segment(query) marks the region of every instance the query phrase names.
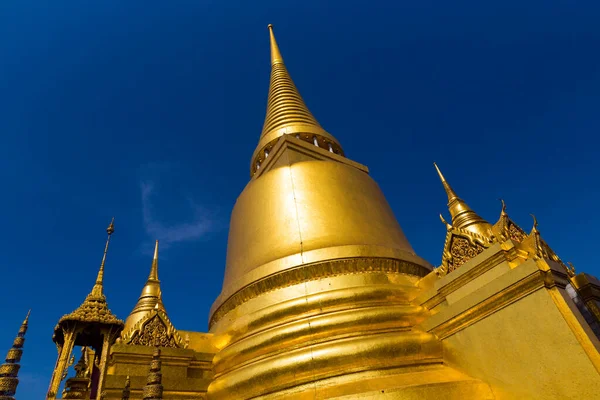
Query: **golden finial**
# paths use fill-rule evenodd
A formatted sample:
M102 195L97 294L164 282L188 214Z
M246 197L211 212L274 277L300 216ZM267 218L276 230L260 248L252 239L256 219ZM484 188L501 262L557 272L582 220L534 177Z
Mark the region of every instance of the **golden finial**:
M277 63L282 63L284 62L275 38L272 24L269 24L268 27L270 35L271 57L271 64L272 66L276 64Z
M477 214L461 199L457 195L448 183L436 163L434 161L434 165L448 197L448 205L452 220L452 225L453 227L467 230L485 237L487 237L491 225Z
M23 351L22 349L25 341L25 336L28 326L28 321L30 313L30 309L19 330L17 335L13 342L13 346L8 352L4 364L0 365L0 399L14 400L14 398L19 381L18 379L19 363L21 359Z
M538 230L538 223L537 219L534 214L529 214L532 216L533 220L533 225L532 232L537 232Z
M459 198L458 197L454 191L448 183L445 178L441 171L435 162L434 161L434 166L437 172L446 192L448 197L448 203L450 203L455 200Z
M114 233L114 217L112 217L111 223L109 225L107 229L107 232L109 236L113 233Z
M28 324L29 316L30 318L31 309L29 309L25 319L22 324L22 325L27 326Z
M441 213L439 215L441 221L446 227L448 229L452 228L452 227L445 219Z
M158 281L158 258L159 242L160 241L156 240L155 245L153 260L152 262L151 269L148 280L151 280Z
M96 281L96 285L99 286L100 293L102 291L103 279L105 264L107 253L111 236L114 232L114 216L111 221L111 222L107 228L107 232L108 236L105 247L99 271L97 277Z
M501 211L501 215L506 215L506 205L504 200L502 199L498 199L501 201L502 207Z

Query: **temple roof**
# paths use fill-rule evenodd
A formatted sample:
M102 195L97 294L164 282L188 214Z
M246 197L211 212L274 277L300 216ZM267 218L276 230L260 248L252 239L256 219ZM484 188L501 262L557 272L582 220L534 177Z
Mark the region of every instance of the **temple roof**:
M114 231L114 217L107 229L108 236L102 260L95 283L91 291L86 297L83 303L75 310L71 313L63 316L59 321L58 326L69 322L96 323L106 325L114 325L118 327L123 327L123 322L114 315L110 310L107 303L106 298L103 292L103 280L106 257L110 241L111 236Z

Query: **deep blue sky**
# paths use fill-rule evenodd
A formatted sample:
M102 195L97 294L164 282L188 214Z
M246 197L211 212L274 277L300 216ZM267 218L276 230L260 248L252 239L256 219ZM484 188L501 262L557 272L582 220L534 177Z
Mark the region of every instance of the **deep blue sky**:
M28 308L33 308L25 349L18 399L40 400L45 393L57 353L50 336L58 319L78 306L92 287L104 246L105 228L113 215L116 226L106 268L105 290L111 309L124 320L134 305L149 271L153 240L162 240L160 271L165 304L176 328L205 331L210 305L221 290L230 210L248 180L249 161L262 129L270 71L267 23L273 23L287 67L314 115L342 143L348 157L367 165L382 188L416 252L434 264L439 264L445 232L437 214L446 211L446 198L431 163L436 160L455 189L480 215L495 223L500 211L499 197L506 200L509 214L528 231L532 212L538 217L542 234L562 259L572 261L577 268L597 275L598 206L600 199L597 158L600 132L600 4L596 1L459 1L190 1L0 1L0 176L2 180L0 245L3 303L0 325L0 353L8 349Z

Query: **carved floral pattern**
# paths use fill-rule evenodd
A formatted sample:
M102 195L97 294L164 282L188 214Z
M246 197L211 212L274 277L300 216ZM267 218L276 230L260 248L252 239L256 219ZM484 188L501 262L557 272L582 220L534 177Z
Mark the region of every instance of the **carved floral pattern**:
M467 239L459 237L454 237L450 249L450 253L452 257L452 261L448 264L448 272L451 272L479 254L484 251L484 247L477 243L471 244Z
M511 240L521 243L527 235L521 230L515 224L511 223L508 227L508 234Z
M166 324L162 321L158 315L156 315L146 322L140 332L136 332L132 338L130 343L134 345L139 345L157 347L169 347L174 348L178 347L172 334L169 334Z

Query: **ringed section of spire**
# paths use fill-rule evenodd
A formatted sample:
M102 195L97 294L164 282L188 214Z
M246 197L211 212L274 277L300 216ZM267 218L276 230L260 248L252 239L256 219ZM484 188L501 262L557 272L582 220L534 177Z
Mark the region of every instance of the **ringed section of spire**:
M344 156L343 149L337 140L323 128L309 110L293 81L285 65L275 38L272 25L269 25L271 49L271 75L266 115L259 143L252 157L251 168L251 177L255 174L265 160L280 137L284 135L290 135L336 154Z
M8 352L4 364L0 365L0 400L14 400L14 399L19 381L18 374L20 367L20 363L23 352L23 348L25 340L25 335L27 331L30 312L29 311L19 330L17 335L14 340L12 348Z

